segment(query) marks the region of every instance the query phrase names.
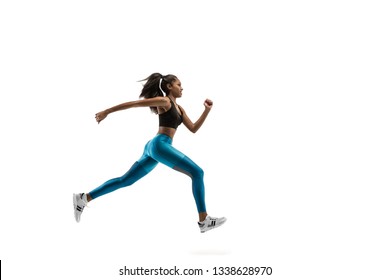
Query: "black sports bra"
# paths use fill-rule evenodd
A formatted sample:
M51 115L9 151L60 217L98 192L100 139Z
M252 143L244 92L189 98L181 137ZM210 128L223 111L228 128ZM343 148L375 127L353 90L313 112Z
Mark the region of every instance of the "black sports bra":
M172 128L177 129L177 128L182 122L182 117L177 110L175 105L171 99L170 98L171 104L171 108L167 111L161 114L159 114L159 126Z

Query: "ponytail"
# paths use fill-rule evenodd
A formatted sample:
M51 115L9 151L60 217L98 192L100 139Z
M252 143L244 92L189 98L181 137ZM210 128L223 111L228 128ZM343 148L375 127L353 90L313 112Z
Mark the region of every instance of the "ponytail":
M166 96L169 92L167 85L170 84L177 79L177 77L171 74L164 76L162 74L158 73L153 73L148 77L139 81L146 81L146 82L143 86L143 88L139 97L147 99L156 97L161 96L161 97ZM156 107L150 107L151 111L156 114L158 113Z

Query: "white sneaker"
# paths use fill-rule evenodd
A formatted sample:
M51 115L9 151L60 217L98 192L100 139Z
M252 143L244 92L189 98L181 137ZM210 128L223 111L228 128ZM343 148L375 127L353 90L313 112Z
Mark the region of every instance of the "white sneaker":
M208 216L207 216L205 220L201 222L198 222L198 223L201 233L203 233L210 230L218 227L225 223L227 219L224 217L220 218L216 218Z
M73 195L74 215L77 222L79 222L80 221L80 217L82 213L85 206L87 206L87 195L83 193L79 194L73 194Z

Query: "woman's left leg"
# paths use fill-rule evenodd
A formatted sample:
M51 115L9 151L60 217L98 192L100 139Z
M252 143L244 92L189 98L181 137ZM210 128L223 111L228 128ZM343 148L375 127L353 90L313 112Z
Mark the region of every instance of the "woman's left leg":
M185 174L192 179L192 190L193 194L196 204L198 212L201 216L202 221L207 215L205 200L204 176L204 172L202 168L201 168L187 156L184 156L173 168L173 169Z
M226 221L226 217L217 218L208 216L206 211L205 198L204 183L203 178L204 174L203 170L188 157L186 156L171 145L172 139L167 136L157 136L154 140L151 146L151 157L160 162L168 166L189 176L192 180L192 189L197 208L198 209L199 219L198 225L201 233L205 232L223 225Z
M202 169L194 162L188 157L178 150L172 146L172 139L165 135L158 135L153 141L153 143L150 147L150 156L154 159L168 166L189 176L192 180L192 190L193 194L196 204L199 215L201 221L207 216L205 200L204 173Z

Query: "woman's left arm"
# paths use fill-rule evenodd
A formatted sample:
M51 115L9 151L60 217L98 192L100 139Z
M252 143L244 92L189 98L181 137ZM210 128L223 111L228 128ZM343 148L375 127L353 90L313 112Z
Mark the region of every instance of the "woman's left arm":
M183 123L191 132L196 133L203 124L207 117L211 109L212 109L213 103L210 99L206 99L204 103L205 108L202 114L196 122L194 123L190 120L185 111L181 106L179 106L182 113L183 121Z

